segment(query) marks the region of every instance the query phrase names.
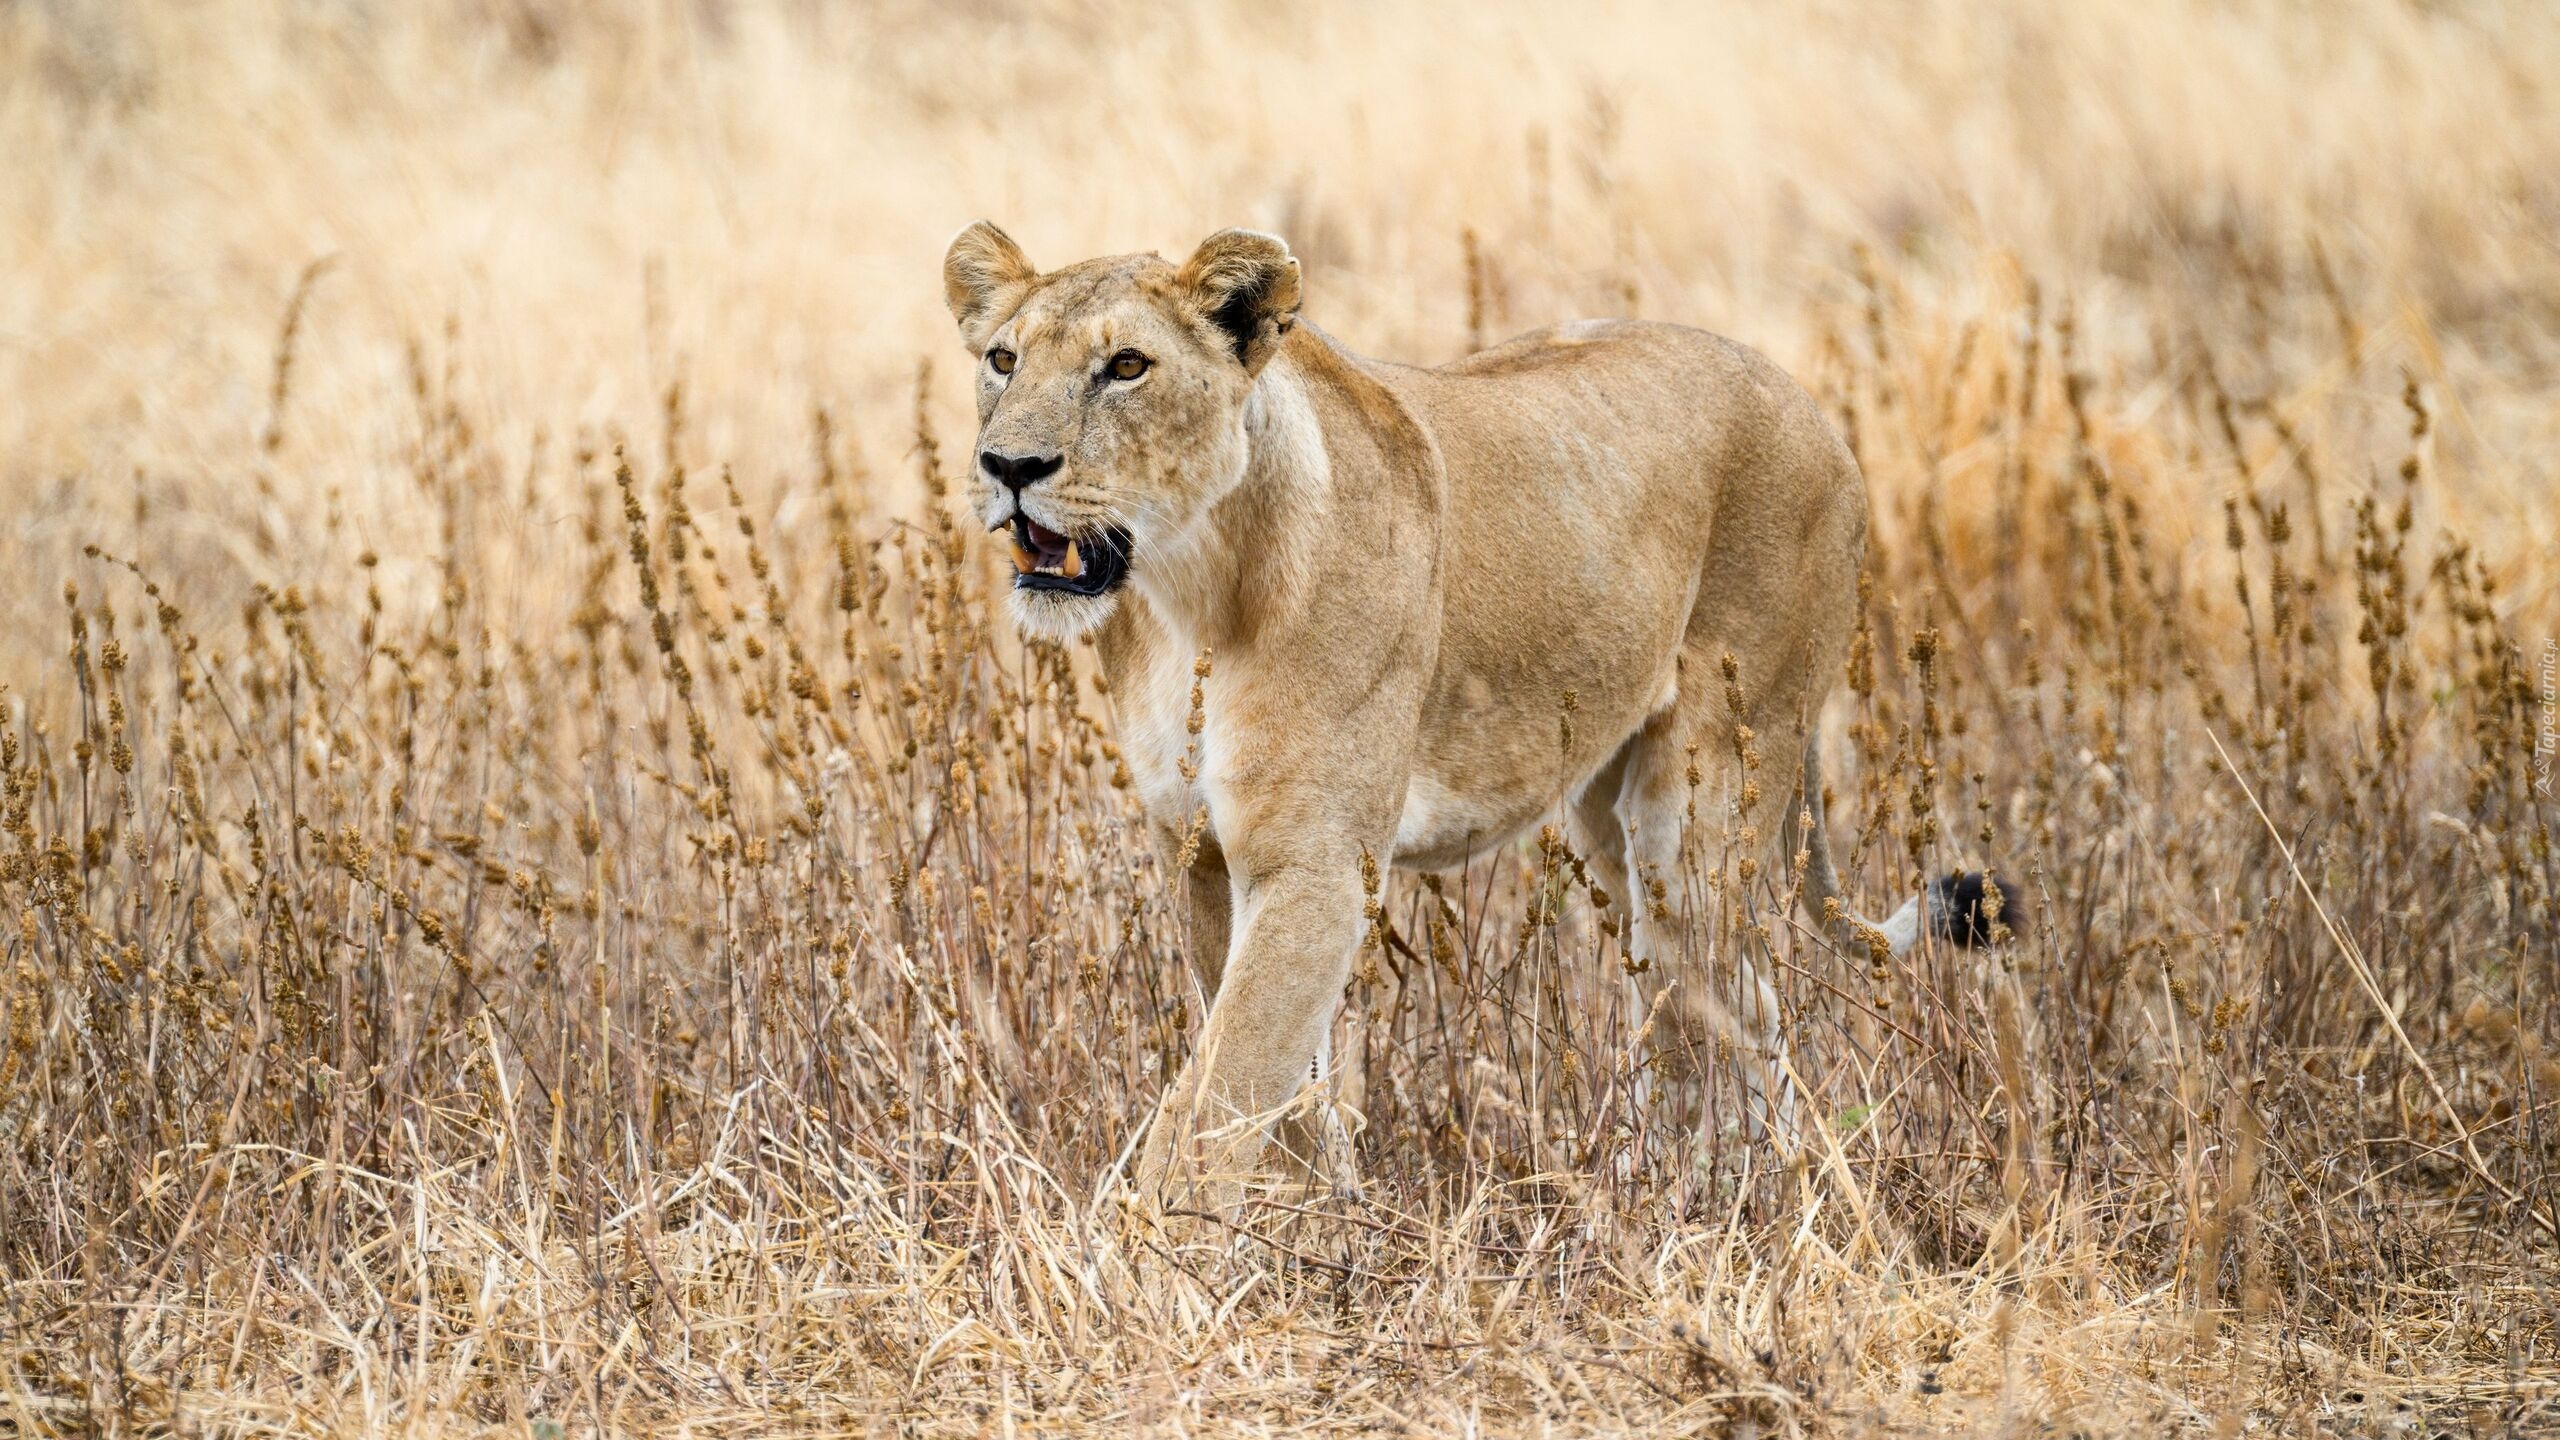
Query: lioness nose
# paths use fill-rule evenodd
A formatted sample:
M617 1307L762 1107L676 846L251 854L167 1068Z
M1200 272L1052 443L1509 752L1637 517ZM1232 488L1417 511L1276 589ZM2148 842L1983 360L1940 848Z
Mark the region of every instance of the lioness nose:
M1063 463L1059 453L1008 455L992 450L980 453L979 462L989 475L1016 493L1028 486L1055 473Z

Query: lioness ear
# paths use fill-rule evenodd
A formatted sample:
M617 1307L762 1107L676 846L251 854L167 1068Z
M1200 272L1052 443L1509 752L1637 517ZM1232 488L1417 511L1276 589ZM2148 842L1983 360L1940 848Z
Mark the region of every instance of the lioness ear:
M1008 311L1038 274L1014 241L992 223L981 219L964 228L950 243L944 263L945 297L966 342L974 348L980 343L987 321Z
M1278 237L1255 231L1227 228L1207 238L1180 268L1176 279L1207 321L1226 336L1248 374L1258 373L1294 321L1301 300L1300 265Z

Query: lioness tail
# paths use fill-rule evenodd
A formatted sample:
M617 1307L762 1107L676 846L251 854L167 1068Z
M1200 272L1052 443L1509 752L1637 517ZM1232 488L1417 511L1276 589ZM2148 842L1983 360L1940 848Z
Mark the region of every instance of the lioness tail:
M2026 919L2020 893L1989 872L1953 872L1932 881L1880 923L1868 921L1847 909L1826 839L1818 738L1809 734L1804 750L1804 809L1812 823L1802 842L1808 854L1804 899L1815 915L1841 944L1855 951L1872 947L1871 937L1881 938L1889 954L1899 957L1916 946L1925 927L1945 941L1962 948L1985 948L2023 932Z

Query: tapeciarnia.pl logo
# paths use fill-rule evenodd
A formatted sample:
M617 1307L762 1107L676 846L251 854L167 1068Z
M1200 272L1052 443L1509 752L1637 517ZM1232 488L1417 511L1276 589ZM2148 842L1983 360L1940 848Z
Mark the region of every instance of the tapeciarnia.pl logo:
M2538 669L2539 714L2534 749L2534 789L2544 799L2553 797L2555 758L2560 758L2560 637L2545 640L2541 650Z

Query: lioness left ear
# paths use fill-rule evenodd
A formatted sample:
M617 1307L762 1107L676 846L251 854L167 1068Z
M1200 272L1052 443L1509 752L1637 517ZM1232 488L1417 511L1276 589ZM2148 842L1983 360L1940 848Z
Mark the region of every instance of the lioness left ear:
M1301 298L1300 265L1279 237L1256 231L1227 228L1207 238L1181 267L1176 279L1205 319L1226 337L1249 375L1260 372L1295 319Z
M946 300L968 346L974 350L982 344L991 321L998 322L1016 306L1038 273L1011 238L990 222L981 219L962 229L947 249L944 270Z

